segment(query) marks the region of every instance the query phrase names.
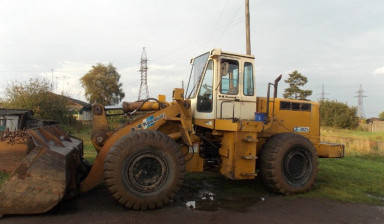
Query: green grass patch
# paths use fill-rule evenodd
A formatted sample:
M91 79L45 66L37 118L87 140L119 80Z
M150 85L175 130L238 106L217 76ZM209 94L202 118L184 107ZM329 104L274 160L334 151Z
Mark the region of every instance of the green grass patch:
M375 132L377 133L371 132L355 130L341 129L340 129L328 127L321 127L321 135L324 136L333 136L349 138L355 138L368 140L373 141L384 141L384 133L382 132Z
M363 131L351 130L338 129L325 127L321 127L321 140L324 141L331 142L340 143L345 145L345 154L348 156L364 156L369 159L376 157L384 157L384 133L375 133Z
M309 191L305 193L283 197L287 199L304 198L312 198L329 199L342 202L360 203L384 206L384 157L349 156L341 159L320 159L319 170L314 187ZM192 193L204 190L209 190L215 193L219 198L239 201L246 200L259 199L274 194L265 189L260 177L255 180L230 180L216 173L188 173L185 178L182 190Z
M295 195L289 197L314 198L327 198L339 201L358 203L364 203L376 205L384 205L384 157L377 157L372 159L364 157L354 156L350 156L342 159L320 159L319 170L315 186L312 190L304 194Z
M7 173L0 171L0 186L3 184L8 177L9 175Z
M97 155L97 153L90 139L90 138L86 139L83 139L84 154L83 156L88 162L93 163L95 158Z
M93 163L94 160L97 154L96 150L95 150L91 141L91 129L87 129L77 133L71 134L74 136L82 140L83 142L83 148L84 154L83 156L88 162Z

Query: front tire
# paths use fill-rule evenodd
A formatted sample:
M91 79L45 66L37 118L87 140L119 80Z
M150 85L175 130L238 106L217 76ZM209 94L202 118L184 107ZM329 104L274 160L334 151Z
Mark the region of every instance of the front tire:
M146 130L142 131L133 132L121 138L109 151L104 164L104 176L107 187L115 199L126 207L135 210L143 210L159 208L174 198L182 183L185 171L185 163L183 155L178 145L173 140L163 133L156 131Z
M271 190L276 193L287 194L285 195L304 192L309 190L313 185L315 181L318 169L318 157L314 146L308 139L300 135L292 133L283 133L271 137L264 146L260 156L260 171L264 184Z

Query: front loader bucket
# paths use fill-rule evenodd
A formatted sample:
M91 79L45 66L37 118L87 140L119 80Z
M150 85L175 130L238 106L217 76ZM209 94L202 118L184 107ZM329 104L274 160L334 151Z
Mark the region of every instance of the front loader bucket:
M29 139L33 140L33 144L32 148L14 171L10 175L8 179L0 186L0 215L9 214L34 214L43 213L53 208L60 201L65 197L73 197L77 192L80 180L84 174L85 166L82 162L82 141L76 138L69 136L56 126L47 126L36 129L31 129L26 131Z

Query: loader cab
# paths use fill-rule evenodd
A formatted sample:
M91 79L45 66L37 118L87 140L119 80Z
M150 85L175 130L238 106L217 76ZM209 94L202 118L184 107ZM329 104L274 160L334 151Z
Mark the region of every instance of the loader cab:
M246 55L224 52L219 49L215 49L191 60L192 68L186 93L186 98L191 99L193 117L196 119L204 119L208 126L213 123L208 121L216 119L249 120L254 119L254 113L256 109L256 102L254 70L253 67L254 57L250 55Z

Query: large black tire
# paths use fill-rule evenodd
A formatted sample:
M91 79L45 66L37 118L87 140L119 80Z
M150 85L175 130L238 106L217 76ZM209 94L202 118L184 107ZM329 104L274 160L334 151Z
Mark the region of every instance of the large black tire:
M315 181L318 169L318 157L314 146L306 137L292 133L283 133L271 137L263 147L260 157L260 171L264 184L272 191L276 193L286 194L284 195L299 193L307 191L312 187Z
M135 210L143 210L159 208L173 199L177 192L181 187L185 171L185 163L183 155L178 145L170 138L166 135L157 131L146 130L142 131L133 132L121 138L111 149L107 155L104 166L104 177L107 187L115 199L126 207Z

